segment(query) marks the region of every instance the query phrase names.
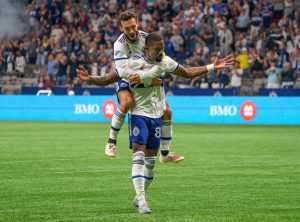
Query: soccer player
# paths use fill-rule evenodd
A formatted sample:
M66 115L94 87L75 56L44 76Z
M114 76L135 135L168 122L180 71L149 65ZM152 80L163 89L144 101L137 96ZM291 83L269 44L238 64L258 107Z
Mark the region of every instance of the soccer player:
M132 176L133 184L135 189L136 195L133 201L133 205L139 209L139 213L146 214L151 212L147 203L145 194L153 179L153 171L155 166L157 153L159 148L162 130L162 122L161 118L166 107L164 91L162 86L140 83L142 78L153 78L161 75L164 71L178 76L187 77L195 77L206 73L212 71L229 67L233 65L235 59L230 55L223 59L219 59L219 53L215 58L214 63L206 66L186 68L180 65L169 57L164 55L164 43L163 38L158 32L153 32L148 35L145 40L145 49L144 53L135 55L130 58L127 66L138 74L130 74L126 73L121 75L120 78L128 79L130 84L131 93L133 97L134 102L130 109L129 126L130 146L133 152L132 159ZM78 77L85 80L91 78L85 70L78 70ZM161 67L154 75L147 70L151 70L155 66ZM141 75L141 68L145 71ZM119 74L118 68L115 69Z
M130 74L132 70L128 68L128 58L137 53L141 53L145 45L145 39L148 34L142 31L138 30L139 24L136 14L132 10L128 10L121 13L119 17L119 27L123 34L121 34L114 44L114 62L119 75ZM111 73L104 77L91 77L88 81L94 84L102 86L104 85L108 85L117 80L120 80L117 84L117 95L119 103L120 104L113 116L111 126L109 138L105 148L105 154L111 157L116 157L116 143L118 134L123 124L126 115L133 103L133 99L129 85L127 80L121 80L116 73ZM172 137L172 113L167 103L167 107L163 115L162 130L161 152L160 161L163 163L183 161L184 157L176 154L169 151ZM158 67L148 70L151 74L157 73ZM160 83L158 79L148 80L154 84ZM143 71L139 69L139 73L143 73ZM144 83L149 83L146 79Z

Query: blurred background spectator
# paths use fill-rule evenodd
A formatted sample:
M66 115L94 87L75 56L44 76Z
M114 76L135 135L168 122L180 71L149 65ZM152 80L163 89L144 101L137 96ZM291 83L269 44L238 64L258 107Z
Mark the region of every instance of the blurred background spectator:
M296 79L300 77L300 6L300 2L291 0L268 0L264 1L250 0L233 1L229 0L195 0L134 0L130 1L114 0L33 0L19 1L13 0L6 3L14 6L17 24L15 33L0 34L0 71L1 75L20 73L19 77L32 78L48 87L57 86L82 86L76 78L76 66L83 65L93 76L104 76L109 72L113 71L113 44L121 32L118 27L118 13L133 7L139 15L140 23L140 29L147 32L160 31L165 37L165 50L167 54L186 66L198 66L210 63L214 53L219 51L222 57L233 52L240 66L219 73L213 72L199 78L191 80L182 79L167 75L165 79L167 86L186 88L196 87L207 88L220 88L235 87L237 96L245 79L266 79L266 87L279 87L281 80L282 88L293 87ZM5 23L1 22L2 32L5 33ZM6 23L10 24L11 18L5 18ZM241 69L243 78L239 74Z

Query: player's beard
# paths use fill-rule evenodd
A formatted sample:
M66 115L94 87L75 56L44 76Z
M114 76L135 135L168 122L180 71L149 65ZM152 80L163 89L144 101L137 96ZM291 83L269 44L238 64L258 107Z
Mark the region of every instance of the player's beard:
M137 41L138 32L137 32L132 35L127 35L127 38L132 42L133 42Z
M161 62L163 59L163 55L160 55L156 57L156 61L159 62Z

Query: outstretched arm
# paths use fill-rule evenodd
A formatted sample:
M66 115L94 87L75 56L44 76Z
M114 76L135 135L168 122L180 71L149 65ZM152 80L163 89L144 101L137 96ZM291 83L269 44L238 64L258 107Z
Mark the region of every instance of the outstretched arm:
M86 69L81 65L76 71L79 79L85 82L91 83L100 86L106 86L118 81L122 79L114 72L110 73L109 73L104 77L96 77L89 75Z
M178 67L180 68L171 74L173 74L179 76L188 78L192 78L216 70L227 68L232 66L234 62L234 58L232 54L228 56L223 59L220 59L219 52L214 62L215 63L206 66L194 67L186 68L182 66Z
M116 72L109 73L104 77L96 77L89 75L86 69L82 66L81 66L76 70L77 74L77 77L81 80L85 82L91 83L95 85L102 86L106 86L119 81L122 79ZM149 84L154 85L159 85L161 84L161 80L159 78L155 78L151 80ZM139 75L138 73L137 75Z
M187 78L191 78L205 74L212 71L230 67L231 66L232 66L234 62L234 58L232 54L222 59L219 58L219 52L213 64L207 65L208 66L194 67L186 68L180 65L178 69L177 67L174 71L170 71L164 67L168 67L163 64L162 63L162 68L165 72L169 72L172 74L183 77ZM130 84L139 84L141 81L141 76L138 74L134 74L129 77L129 80ZM174 60L171 61L175 62Z

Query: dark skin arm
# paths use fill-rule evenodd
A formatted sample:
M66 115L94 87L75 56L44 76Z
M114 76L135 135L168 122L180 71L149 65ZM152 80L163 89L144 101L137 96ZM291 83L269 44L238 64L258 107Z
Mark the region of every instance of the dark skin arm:
M106 86L119 81L123 78L121 78L114 72L110 73L109 73L104 77L97 77L89 75L86 69L81 65L76 71L77 73L77 77L82 81L94 84L100 86ZM152 85L159 85L161 84L161 80L159 78L155 78L153 79L152 80Z
M194 67L186 68L180 65L178 69L173 73L174 75L183 77L187 78L191 78L199 76L207 73L208 71L206 66ZM230 67L233 65L234 61L234 57L232 54L228 56L223 59L220 59L218 54L214 62L215 71L216 70L217 70ZM135 85L140 83L140 76L137 74L133 74L129 79L129 83Z
M91 83L100 86L106 86L119 81L121 79L115 72L109 73L104 77L100 77L90 76L85 68L81 65L76 71L77 73L77 77L81 80L85 82Z

